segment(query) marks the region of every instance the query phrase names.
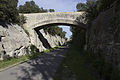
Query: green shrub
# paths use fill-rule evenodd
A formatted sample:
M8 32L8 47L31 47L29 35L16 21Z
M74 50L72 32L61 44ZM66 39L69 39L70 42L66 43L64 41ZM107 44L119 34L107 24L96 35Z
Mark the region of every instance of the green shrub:
M24 23L26 23L26 18L22 13L19 17L19 25L23 26Z
M65 34L66 36L66 32L62 30L63 29L57 26L49 26L51 27L44 28L45 32L47 32L52 35L54 36L57 35L61 37L66 39Z
M35 57L39 55L40 53L38 48L37 50L37 47L33 45L31 45L30 48L30 55L28 55L28 59L29 57L30 59Z

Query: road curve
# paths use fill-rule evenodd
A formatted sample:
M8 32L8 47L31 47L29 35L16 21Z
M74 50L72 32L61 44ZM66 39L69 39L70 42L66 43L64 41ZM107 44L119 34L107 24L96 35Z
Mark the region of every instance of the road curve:
M53 80L53 77L55 74L62 61L66 54L68 49L67 47L63 47L61 48L56 50L52 52L44 54L35 59L33 59L18 65L7 70L0 72L0 80Z

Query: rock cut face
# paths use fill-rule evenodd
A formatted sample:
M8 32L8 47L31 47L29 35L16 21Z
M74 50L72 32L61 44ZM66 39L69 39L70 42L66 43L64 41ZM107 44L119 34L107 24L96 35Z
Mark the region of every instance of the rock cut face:
M23 55L30 54L30 49L31 41L29 37L21 27L17 25L10 24L5 27L1 25L0 26L0 60L3 60L5 58L14 57L18 57ZM66 42L65 39L61 38L61 37L56 35L54 36L51 35L47 32L46 34L43 29L38 31L40 33L40 34L37 34L35 35L37 36L36 41L35 39L37 45L35 45L39 50L40 52L45 50L48 49L44 46L46 45L47 47L49 43L49 47L50 46L49 48L51 48L61 45L62 45ZM41 34L41 36L43 37L39 37L40 35ZM47 45L46 42L48 43Z
M120 10L119 8L118 12L115 12L114 6L113 8L111 8L104 12L100 13L98 17L94 20L91 27L89 31L90 35L87 36L89 36L89 40L90 50L91 50L95 53L94 54L98 55L98 54L103 56L104 57L106 62L114 65L120 66Z
M5 27L1 25L0 26L0 56L2 61L3 57L8 56L12 57L26 55L24 54L28 54L29 50L28 49L30 45L30 40L28 36L21 27L17 25L9 24L10 25L6 25L6 27Z
M60 37L61 36L56 35L54 36L50 34L47 32L46 32L42 29L35 32L37 33L35 34L36 38L35 37L36 47L40 50L38 51L43 51L47 49L51 48L62 45L67 42L66 41L65 39Z

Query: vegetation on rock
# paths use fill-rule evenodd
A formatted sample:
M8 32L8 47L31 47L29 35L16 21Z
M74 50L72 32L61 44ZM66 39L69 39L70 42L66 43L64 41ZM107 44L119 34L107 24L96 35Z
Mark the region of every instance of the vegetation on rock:
M52 35L55 36L53 35L57 35L63 38L67 38L65 37L66 33L66 32L62 30L63 29L57 26L52 26L50 27L44 28L45 32L47 32Z

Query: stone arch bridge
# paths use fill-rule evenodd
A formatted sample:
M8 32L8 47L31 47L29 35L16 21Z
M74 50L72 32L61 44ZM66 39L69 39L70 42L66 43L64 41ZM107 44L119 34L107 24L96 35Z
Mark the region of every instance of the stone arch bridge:
M35 34L36 36L35 29L41 29L45 27L46 26L52 25L55 24L60 25L58 24L66 25L70 25L79 27L84 28L86 28L85 25L86 24L85 19L84 17L79 17L85 13L83 12L52 12L50 13L37 13L23 14L26 18L26 23L24 24L24 28L28 31L30 35L29 34L31 41L31 43L35 45L36 44L36 40L34 39L36 39Z

